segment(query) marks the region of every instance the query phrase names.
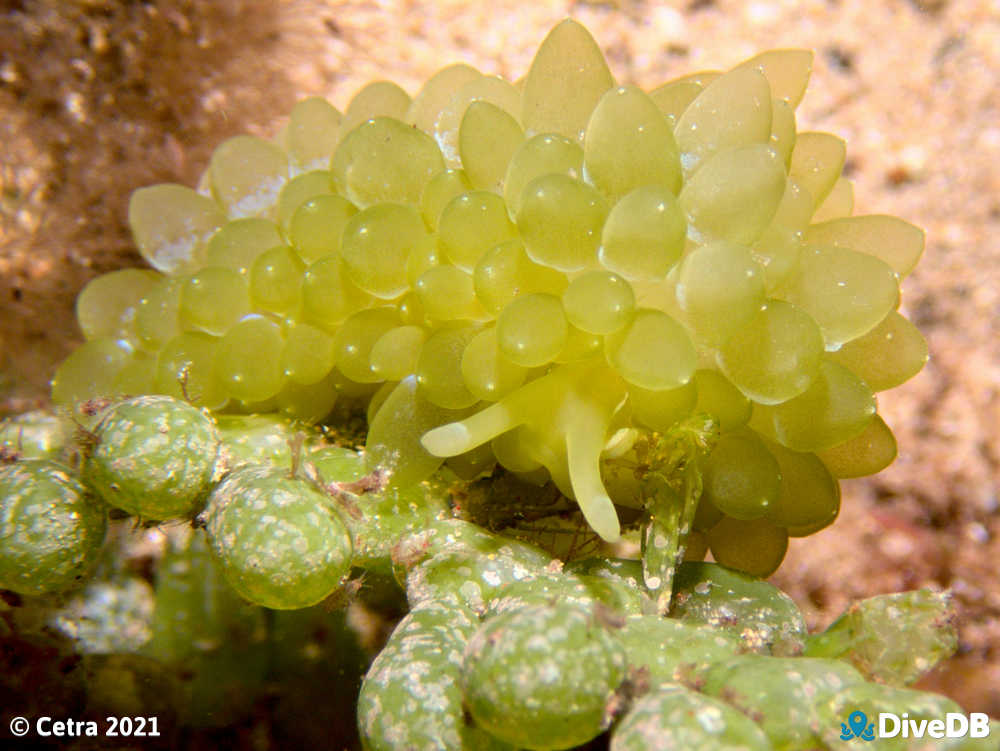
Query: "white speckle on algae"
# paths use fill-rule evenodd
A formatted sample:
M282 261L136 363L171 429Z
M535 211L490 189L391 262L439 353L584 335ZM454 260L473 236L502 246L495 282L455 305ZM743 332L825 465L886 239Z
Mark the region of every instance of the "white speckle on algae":
M709 733L719 733L724 729L725 725L721 710L716 707L705 707L697 712L695 716L698 723L702 727Z

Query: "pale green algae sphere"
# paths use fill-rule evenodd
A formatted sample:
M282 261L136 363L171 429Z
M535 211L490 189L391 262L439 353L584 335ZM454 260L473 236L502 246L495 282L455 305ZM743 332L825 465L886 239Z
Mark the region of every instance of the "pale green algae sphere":
M614 731L610 746L611 751L769 751L774 748L765 734L751 719L723 702L673 684L648 694L637 701Z
M732 633L703 624L690 623L653 614L631 614L617 634L625 649L629 666L636 668L644 668L647 672L649 685L654 688L680 682L693 686L711 665L738 654L743 648L740 639Z
M215 480L220 449L220 438L213 419L201 410L169 396L140 396L120 402L109 409L95 429L95 444L86 457L82 472L85 482L110 504L142 518L159 520L190 515L196 511Z
M93 567L105 536L107 522L104 508L66 468L46 460L23 460L0 468L0 587L31 596L66 590L83 580Z
M608 726L607 706L625 677L626 660L624 648L590 610L579 606L562 603L529 607L499 615L487 621L471 638L466 649L462 680L468 709L477 724L504 741L526 749L565 749L584 743L600 734Z
M516 583L535 576L539 573L508 555L483 556L455 550L439 553L410 570L406 582L407 599L411 607L433 601L450 602L462 605L478 613L485 612L488 602Z
M55 459L71 439L74 425L70 420L47 410L35 410L8 418L0 422L0 447L25 458L42 459Z
M736 636L747 651L780 656L796 655L802 652L807 634L807 627L803 616L792 599L772 584L714 563L700 562L684 562L679 566L674 583L671 616L682 622L708 625L720 632Z
M478 622L472 612L456 604L431 601L416 607L401 620L391 635L384 649L377 655L365 677L358 700L358 723L363 749L373 751L514 751L508 746L465 720L460 682L463 651Z
M747 653L713 665L706 674L702 690L707 694L723 700L757 722L777 749L792 751L811 748L823 748L822 735L835 719L826 715L825 707L833 696L848 687L865 682L863 676L848 663L838 660L804 657L774 657Z
M270 466L245 465L230 473L213 490L201 519L205 522L212 549L229 584L247 600L272 609L298 609L316 604L336 591L348 574L353 553L351 536L335 508L333 499L307 481L291 476L288 470Z
M513 582L503 587L499 594L490 599L485 617L490 617L536 605L550 604L554 602L573 604L592 610L599 603L620 614L637 617L644 612L651 612L655 606L645 593L623 582L607 578L562 572L557 574L546 571L532 578Z

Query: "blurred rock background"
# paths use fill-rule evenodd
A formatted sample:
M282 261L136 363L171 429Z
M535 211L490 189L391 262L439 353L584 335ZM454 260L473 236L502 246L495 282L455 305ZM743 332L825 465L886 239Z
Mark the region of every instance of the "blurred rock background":
M923 586L953 589L960 613L961 653L920 685L952 695L968 710L1000 715L1000 515L996 501L1000 458L1000 145L1000 3L996 0L737 0L519 2L258 0L0 0L0 416L44 402L53 367L80 338L73 319L74 296L91 277L115 268L142 264L127 233L126 208L130 191L152 182L195 183L216 143L238 132L272 135L298 97L321 93L342 109L361 86L377 77L396 81L412 94L438 67L460 60L512 79L523 75L537 46L553 23L570 14L592 29L618 79L648 88L692 70L727 67L763 49L800 46L817 51L812 84L798 112L799 128L829 130L848 141L848 173L855 182L855 213L893 213L927 229L926 256L904 285L903 308L928 337L932 358L922 375L880 398L880 411L898 435L900 458L875 478L846 482L841 520L817 536L795 542L775 581L794 596L814 627L824 627L853 600L873 594Z

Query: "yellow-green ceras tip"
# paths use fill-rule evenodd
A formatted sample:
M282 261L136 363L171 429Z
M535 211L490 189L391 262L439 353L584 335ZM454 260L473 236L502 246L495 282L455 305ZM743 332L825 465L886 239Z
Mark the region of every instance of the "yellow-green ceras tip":
M810 534L833 521L840 495L810 491L883 468L895 455L891 434L875 413L874 392L897 385L918 371L927 357L924 339L898 312L899 286L923 250L923 232L896 217L854 216L852 184L842 175L846 145L831 134L797 131L794 115L811 73L812 54L801 50L768 51L726 71L702 71L647 90L617 83L594 39L580 23L566 19L547 35L523 80L512 83L461 64L444 68L413 97L385 81L362 88L344 114L317 96L298 104L276 140L240 136L219 145L197 190L177 185L152 186L134 193L128 214L140 251L155 271L103 278L77 309L87 342L58 369L52 391L57 402L121 393L166 393L216 411L277 412L312 424L327 418L338 395L369 401L368 462L401 487L423 480L449 459L488 471L497 464L534 482L549 480L578 503L592 529L609 542L621 535L616 505L641 505L626 482L605 487L600 468L606 455L637 461L631 442L643 432L667 433L697 409L756 449L759 465L745 477L719 457L715 476L764 484L739 499L713 488L720 509L704 507L698 518L722 525L708 537L716 559L762 571L774 564L789 535ZM774 560L747 560L741 538L770 541Z

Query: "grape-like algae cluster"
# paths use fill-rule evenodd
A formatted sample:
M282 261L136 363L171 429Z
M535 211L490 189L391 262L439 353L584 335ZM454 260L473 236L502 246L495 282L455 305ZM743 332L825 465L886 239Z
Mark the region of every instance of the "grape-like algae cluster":
M826 528L840 510L839 479L877 473L896 456L892 432L877 414L874 394L914 376L928 356L922 336L899 312L899 285L923 251L922 231L893 216L855 216L843 142L828 133L796 132L795 111L810 76L811 53L792 49L763 53L727 71L703 71L646 91L615 82L595 42L581 25L565 20L546 37L525 79L511 83L460 64L443 69L413 98L387 81L365 87L342 114L320 97L302 101L274 141L240 135L218 146L200 186L158 185L135 192L128 212L136 242L152 269L126 269L95 278L78 297L77 316L86 340L56 371L52 398L63 412L25 414L0 425L0 586L21 594L80 652L138 652L87 659L89 707L139 700L111 683L154 685L164 713L185 727L219 727L269 704L273 727L306 734L294 711L319 719L323 707L276 688L290 681L335 694L334 715L356 706L359 744L368 751L572 748L606 734L613 749L845 749L841 726L853 710L935 719L959 708L946 699L904 688L957 648L948 597L928 591L875 598L855 606L823 634L810 635L794 602L761 578L779 566L789 539ZM115 564L121 533L107 509L163 525L167 542L149 586ZM367 611L401 619L384 644L363 649L339 608L360 593ZM367 427L336 422L338 400L366 409ZM609 557L622 534L641 549L635 558ZM986 750L989 741L967 739L934 748ZM136 625L125 639L104 633L125 620ZM91 584L59 600L91 574ZM364 452L349 446L366 432Z

